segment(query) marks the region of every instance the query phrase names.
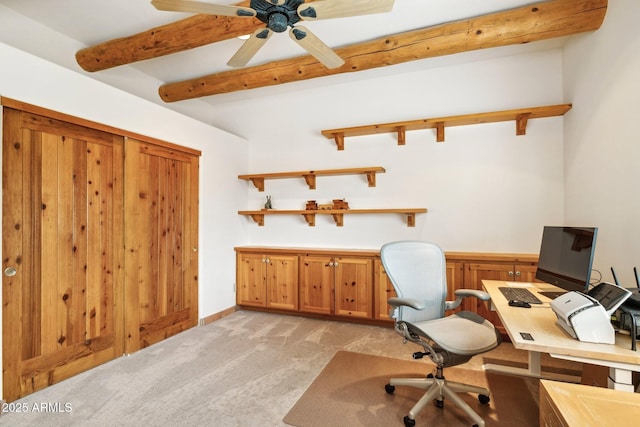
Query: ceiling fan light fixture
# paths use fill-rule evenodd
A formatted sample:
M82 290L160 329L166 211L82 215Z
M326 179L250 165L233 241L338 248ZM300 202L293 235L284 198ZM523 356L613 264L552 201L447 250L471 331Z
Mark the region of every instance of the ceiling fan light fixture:
M297 28L293 28L292 32L296 39L296 40L300 40L304 39L307 35L307 33Z
M236 13L237 13L237 16L242 17L251 17L255 16L255 13L250 12L243 9L238 9Z
M268 23L268 28L277 33L281 33L287 30L289 24L289 20L288 16L282 13L276 13L269 14Z
M308 7L304 9L300 9L298 12L301 17L306 18L317 18L317 14L315 9L311 6Z

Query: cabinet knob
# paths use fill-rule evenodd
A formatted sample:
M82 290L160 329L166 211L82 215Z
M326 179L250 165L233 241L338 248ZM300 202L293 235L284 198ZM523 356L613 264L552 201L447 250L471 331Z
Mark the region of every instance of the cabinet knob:
M510 276L514 276L514 272L513 271L509 271L508 274Z
M17 273L17 271L15 267L7 267L4 271L4 275L8 277L12 277L16 275Z
M520 271L516 271L515 275L519 277L520 275L521 277L521 272Z

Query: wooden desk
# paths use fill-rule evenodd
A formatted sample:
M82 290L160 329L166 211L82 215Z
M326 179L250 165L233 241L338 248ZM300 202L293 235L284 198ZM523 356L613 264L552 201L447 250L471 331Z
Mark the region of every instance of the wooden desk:
M542 380L540 386L540 427L557 426L568 427L572 426L591 427L617 427L637 425L638 420L640 420L640 394L623 392L595 387Z
M616 344L598 344L579 341L571 337L555 324L556 318L548 303L549 299L537 293L537 291L558 290L551 285L540 283L517 283L488 280L482 280L483 287L491 295L491 305L501 320L515 348L529 350L529 363L527 369L509 367L498 365L485 365L485 369L513 374L575 382L576 378L558 375L545 374L541 373L540 353L548 353L553 357L609 367L609 388L634 392L631 372L640 371L640 352L632 351L629 336L616 333ZM546 304L534 305L530 308L509 307L507 300L498 288L509 285L526 287ZM534 340L526 340L520 333L530 333Z

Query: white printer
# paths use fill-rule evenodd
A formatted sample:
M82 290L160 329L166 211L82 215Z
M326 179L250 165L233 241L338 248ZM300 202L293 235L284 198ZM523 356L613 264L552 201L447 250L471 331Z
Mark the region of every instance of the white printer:
M557 318L556 324L574 338L586 342L615 344L615 332L611 323L611 315L631 294L630 290L605 282L597 285L586 294L574 291L566 293L555 299L551 303L551 307Z

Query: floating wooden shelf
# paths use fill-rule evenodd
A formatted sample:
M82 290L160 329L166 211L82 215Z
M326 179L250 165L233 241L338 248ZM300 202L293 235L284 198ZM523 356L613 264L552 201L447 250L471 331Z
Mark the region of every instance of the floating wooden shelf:
M516 121L516 135L525 135L527 123L529 119L543 118L563 115L572 108L572 104L556 105L509 110L427 119L421 119L409 121L370 125L338 129L323 130L322 133L326 138L335 140L338 150L344 150L344 138L348 137L387 133L397 133L398 139L398 145L405 145L406 139L406 131L429 129L436 129L436 142L445 142L445 127L460 126L507 121Z
M419 213L427 213L427 208L409 208L407 209L356 209L334 210L269 210L247 211L238 211L239 215L251 216L254 221L260 226L264 226L264 215L302 215L309 226L315 226L315 215L332 215L337 226L343 226L343 216L351 214L402 214L407 216L407 227L415 227L415 215Z
M316 176L343 175L354 175L361 174L366 175L369 187L376 187L376 173L385 173L385 168L378 166L373 167L353 168L310 171L287 172L260 174L240 175L237 177L240 179L251 181L260 192L264 191L264 183L265 179L304 178L310 189L316 189Z

